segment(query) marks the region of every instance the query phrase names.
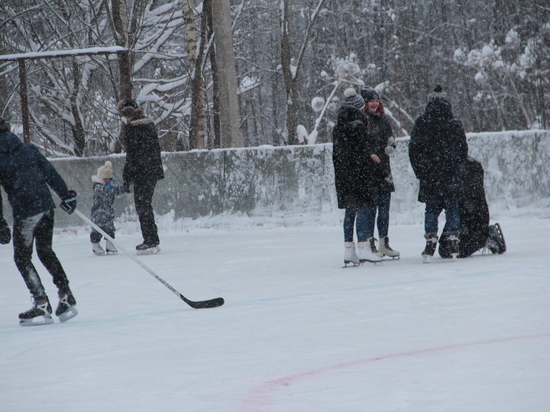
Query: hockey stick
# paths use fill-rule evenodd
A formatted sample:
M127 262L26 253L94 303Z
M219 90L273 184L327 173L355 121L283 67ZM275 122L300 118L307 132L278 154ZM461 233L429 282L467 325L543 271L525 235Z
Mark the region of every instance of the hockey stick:
M111 237L84 215L77 209L75 209L74 213L100 233L107 239L112 242L115 246L133 260L165 286L186 303L193 308L197 309L218 307L224 304L224 300L222 297L201 301L195 301L189 300L159 276L142 262L122 247Z

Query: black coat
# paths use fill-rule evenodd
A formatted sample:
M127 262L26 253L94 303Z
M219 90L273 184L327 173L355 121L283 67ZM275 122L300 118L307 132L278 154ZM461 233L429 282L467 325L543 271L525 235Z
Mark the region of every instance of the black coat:
M164 172L162 164L160 145L155 125L153 119L139 115L123 126L123 139L126 151L126 162L123 171L123 182L143 184L148 181L156 181L164 178Z
M370 132L368 136L368 141L373 154L376 154L382 162L378 163L372 162L372 172L371 181L369 186L369 190L384 192L391 192L395 191L391 170L390 157L385 152L389 138L393 137L393 133L390 125L387 119L379 114L368 112L368 116L370 123Z
M13 211L13 216L15 220L24 219L55 208L55 205L50 192L49 187L53 189L58 196L63 197L67 195L68 189L65 182L52 165L39 151L34 145L24 143L14 134L10 132L0 133L0 183L4 188ZM1 193L0 195L0 223L3 219L3 213L1 207Z
M409 146L409 157L416 176L420 181L420 186L418 198L419 202L435 201L443 199L452 200L459 200L461 195L462 181L461 172L468 153L468 147L464 130L460 120L453 118L451 106L447 100L439 98L428 103L424 114L417 119L412 130Z
M489 227L490 217L489 210L484 189L484 171L481 163L469 156L464 165L463 194L459 206L461 225L459 251L459 257L467 257L484 247L487 241L489 234ZM439 247L439 254L445 258L451 257L447 239L442 238Z
M339 209L347 209L373 207L372 197L368 189L373 162L370 158L371 151L367 140L367 129L368 121L366 116L359 110L351 106L344 105L339 110L337 123L333 131L333 161L335 176L335 184Z

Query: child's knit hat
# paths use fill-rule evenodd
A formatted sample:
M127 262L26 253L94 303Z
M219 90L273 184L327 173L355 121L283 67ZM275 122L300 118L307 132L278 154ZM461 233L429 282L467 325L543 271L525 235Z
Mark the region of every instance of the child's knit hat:
M100 182L103 183L103 179L111 179L112 177L112 164L110 161L106 161L104 165L98 168L97 171L96 175L92 176L92 181L96 182Z

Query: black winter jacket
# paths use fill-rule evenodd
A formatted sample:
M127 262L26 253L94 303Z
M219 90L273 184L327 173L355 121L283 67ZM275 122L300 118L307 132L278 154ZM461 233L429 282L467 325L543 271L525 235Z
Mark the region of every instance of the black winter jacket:
M393 135L391 127L387 119L378 113L369 112L367 115L370 122L370 132L368 136L368 141L372 150L372 153L377 155L381 161L380 163L371 162L373 168L369 190L384 192L393 192L395 189L391 172L390 158L385 151L388 145L388 141Z
M24 219L55 208L55 205L48 186L52 188L58 196L62 198L66 197L68 190L65 182L51 164L39 151L34 145L24 143L14 134L10 132L0 133L0 183L4 188L13 211L13 216L15 220ZM0 224L3 220L3 213L0 206Z
M452 200L459 200L461 196L462 184L462 170L468 154L468 147L464 130L460 120L453 118L451 105L446 99L438 98L428 103L424 114L417 119L412 130L409 146L409 157L416 176L420 181L420 186L418 198L419 202L435 201L443 199Z
M368 187L373 162L370 157L371 152L367 139L367 131L368 119L361 111L351 106L344 105L340 108L336 125L333 131L333 161L335 177L335 183L339 209L345 209L373 207L372 196L369 192Z
M153 119L139 115L123 126L123 139L126 151L126 162L123 171L123 181L129 184L132 183L142 184L148 181L156 180L160 180L164 178L164 172L162 164L160 146L156 129Z

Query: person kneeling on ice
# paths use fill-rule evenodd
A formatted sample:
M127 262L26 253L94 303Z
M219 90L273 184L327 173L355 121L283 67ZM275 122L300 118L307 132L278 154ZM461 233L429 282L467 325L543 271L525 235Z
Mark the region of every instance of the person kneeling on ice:
M0 183L7 194L14 218L13 235L14 260L31 294L34 304L30 310L19 314L20 324L24 326L47 324L54 323L51 316L52 308L40 278L32 262L32 254L35 239L37 255L44 266L53 277L53 282L58 288L59 303L55 312L61 322L66 321L77 315L76 301L69 286L69 281L63 268L52 248L52 240L54 221L54 204L49 187L62 199L60 207L69 214L73 213L76 207L76 192L68 189L65 182L52 165L39 151L34 145L24 143L14 134L10 130L4 119L0 117ZM7 244L11 239L10 230L3 216L1 193L0 196L0 243Z
M351 263L357 265L362 261L378 262L383 259L372 252L368 238L368 210L374 206L372 195L367 186L371 176L373 165L371 154L374 153L368 142L369 124L368 118L362 111L365 101L353 88L349 88L344 91L345 100L338 113L337 121L333 133L333 160L338 207L345 210L343 226L345 251L344 258L344 265ZM355 227L358 242L356 251L353 239Z
M490 225L490 216L484 188L484 171L481 163L472 157L468 157L464 165L463 173L463 187L462 196L459 205L461 228L459 239L459 258L465 258L482 249L487 249L494 254L503 254L506 250L506 244L499 224ZM439 241L439 253L442 258L451 258L451 245L449 239L445 234L449 232L447 224Z
M93 189L93 203L91 211L91 221L95 224L114 240L115 236L115 229L114 222L115 214L112 206L116 196L126 193L122 186L118 186L114 184L115 180L112 177L112 162L106 161L104 165L98 168L96 175L92 175ZM92 244L92 250L95 255L114 254L118 253L118 249L114 246L110 240L106 238L105 250L100 244L103 235L93 228L90 236L90 240Z

